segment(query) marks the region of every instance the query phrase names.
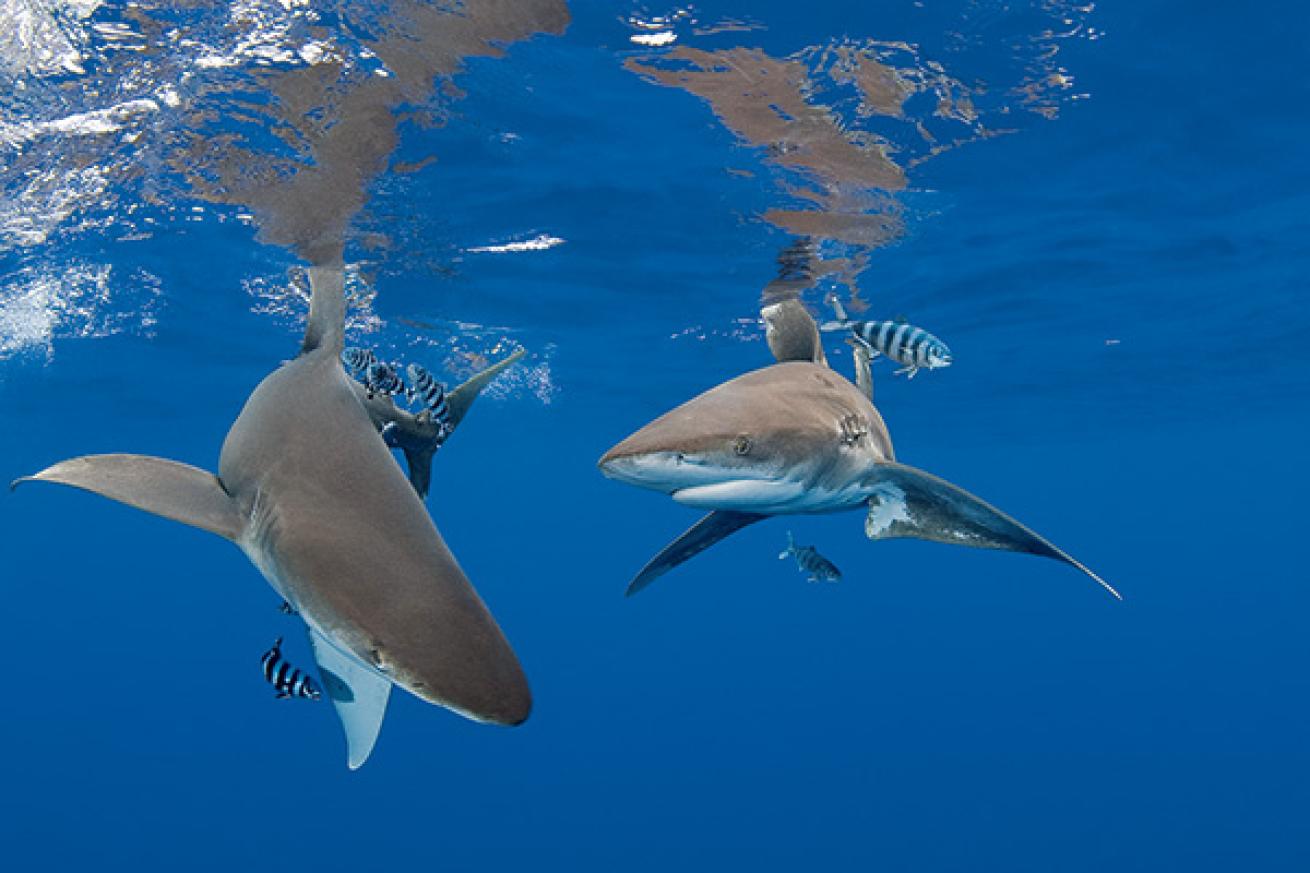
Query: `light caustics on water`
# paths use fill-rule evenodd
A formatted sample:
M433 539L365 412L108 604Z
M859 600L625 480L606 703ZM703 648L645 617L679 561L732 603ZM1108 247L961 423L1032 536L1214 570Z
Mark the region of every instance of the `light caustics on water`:
M393 158L404 126L439 126L462 93L454 80L470 57L499 57L513 42L564 34L571 16L565 0L482 0L436 4L411 0L323 8L304 0L144 0L122 5L90 0L0 0L7 28L0 42L0 183L0 323L10 326L0 357L50 344L59 337L150 330L159 293L142 293L135 273L67 253L78 238L128 244L184 222L245 222L264 240L313 262L350 244L353 274L363 286L398 243L385 227L362 229L356 221L378 177L422 171L426 161L403 164ZM634 10L617 23L632 38L613 64L658 86L681 89L704 101L715 118L761 157L768 178L729 162L725 169L766 188L776 202L757 217L790 236L778 255L778 276L764 291L765 302L836 286L859 304L858 286L872 253L904 232L908 211L901 199L915 165L957 145L1023 126L1023 117L1053 117L1071 93L1073 75L1056 62L1061 39L1094 37L1085 23L1092 7L1035 0L1012 12L966 1L931 51L908 42L845 38L777 54L759 46L779 42L766 23L749 18L706 20L692 7ZM246 283L257 308L282 317L303 305L303 281L255 276ZM541 251L561 244L560 237L543 233L531 238L507 236L465 250L480 255ZM980 82L965 71L970 53L1005 56L1006 81ZM353 330L381 330L367 293L359 293ZM1017 41L1009 20L1003 46L987 42L998 15L1025 27ZM83 281L42 285L44 276L98 275L94 296ZM486 354L454 335L451 351ZM436 330L414 330L409 342L432 343ZM505 331L480 334L474 345L505 340ZM688 335L752 333L691 327ZM548 368L535 378L549 386Z

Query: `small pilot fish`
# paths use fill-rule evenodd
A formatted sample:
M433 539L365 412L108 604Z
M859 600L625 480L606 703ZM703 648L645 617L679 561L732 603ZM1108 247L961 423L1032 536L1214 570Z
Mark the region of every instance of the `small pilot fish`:
M347 371L353 375L359 375L365 373L377 360L375 353L371 350L354 347L346 347L342 353L342 361Z
M808 581L813 582L830 581L835 582L841 579L841 572L832 562L823 556L812 546L796 546L791 531L788 531L788 548L778 555L780 560L791 556L795 558L799 569L808 573Z
M449 424L449 409L447 404L444 386L432 376L432 374L419 364L412 363L406 368L411 384L411 396L418 399L430 413L431 421L444 429Z
M824 323L820 328L826 332L848 329L874 353L880 353L904 366L895 373L907 373L910 379L921 369L933 369L951 366L952 355L945 343L925 330L909 324L902 319L877 321L856 321L841 319Z
M369 365L365 373L364 384L370 392L389 396L406 393L405 384L393 365L381 362L376 362Z
M266 680L276 690L276 699L293 698L304 698L318 701L321 697L321 692L312 678L302 670L293 667L283 658L280 647L284 639L279 637L268 651L262 657L263 672Z

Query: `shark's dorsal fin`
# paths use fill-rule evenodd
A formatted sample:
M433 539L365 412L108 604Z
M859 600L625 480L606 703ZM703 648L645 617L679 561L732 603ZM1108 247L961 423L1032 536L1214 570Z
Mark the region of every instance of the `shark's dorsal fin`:
M311 627L309 635L325 693L332 702L346 735L349 769L354 770L362 766L373 750L385 715L392 682L354 656L344 652Z
M818 328L813 318L799 300L793 298L766 306L760 311L766 327L766 338L770 349L778 363L792 361L807 361L823 365L827 364Z
M310 267L308 271L311 291L310 308L301 353L305 354L323 347L339 359L344 346L344 328L346 309L344 290L344 277L342 265L338 262L333 264L321 264Z
M246 520L217 477L207 471L181 463L156 457L126 454L108 454L78 457L58 463L31 476L18 479L11 483L11 490L22 483L36 481L57 483L85 490L160 516L209 531L234 541L246 526Z
M506 358L489 367L473 376L449 393L446 398L449 411L448 425L453 430L458 425L480 393L492 380L507 368L522 358L526 353L525 349L519 348Z
M902 463L879 463L867 483L873 487L864 531L870 539L915 538L962 545L1027 553L1052 558L1071 565L1084 572L1118 599L1123 599L1116 590L1083 564L1011 517L964 490L940 478Z
M728 510L720 510L709 513L653 557L631 582L626 591L626 596L631 596L648 586L660 576L742 528L767 517L766 515Z

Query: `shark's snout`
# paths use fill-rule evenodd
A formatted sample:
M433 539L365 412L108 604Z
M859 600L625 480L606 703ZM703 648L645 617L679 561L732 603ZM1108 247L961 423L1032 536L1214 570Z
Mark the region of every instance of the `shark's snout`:
M636 486L671 493L683 488L710 483L720 478L721 474L701 458L678 450L648 450L626 449L621 444L603 455L598 465L603 474L612 479Z

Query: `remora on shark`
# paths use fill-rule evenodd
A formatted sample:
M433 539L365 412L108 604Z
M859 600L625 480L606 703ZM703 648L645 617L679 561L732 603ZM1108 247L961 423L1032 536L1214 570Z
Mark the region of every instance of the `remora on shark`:
M886 425L873 403L867 355L856 355L858 388L828 368L816 323L798 300L788 300L763 309L769 345L778 363L726 381L658 418L610 449L598 463L605 476L670 495L676 502L711 511L648 562L628 586L629 595L738 530L773 515L866 509L865 534L871 539L906 537L1039 555L1072 564L1119 599L1119 594L1095 573L1039 535L977 497L931 474L896 462Z
M168 459L125 454L87 456L65 461L16 482L43 481L73 486L214 533L236 543L306 624L325 689L344 726L350 768L362 766L376 743L393 683L421 698L478 721L514 725L527 719L532 705L528 685L516 655L439 534L418 495L388 450L341 364L345 309L341 266L312 267L310 315L300 354L265 378L253 392L224 440L217 474ZM464 411L488 380L478 376L466 383L469 392L451 404Z

